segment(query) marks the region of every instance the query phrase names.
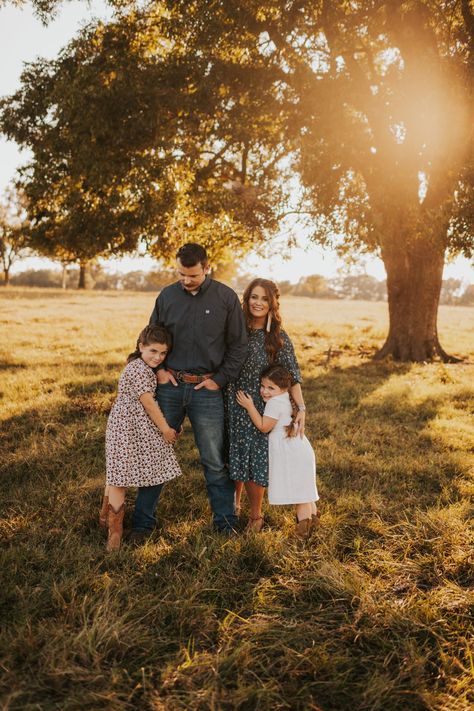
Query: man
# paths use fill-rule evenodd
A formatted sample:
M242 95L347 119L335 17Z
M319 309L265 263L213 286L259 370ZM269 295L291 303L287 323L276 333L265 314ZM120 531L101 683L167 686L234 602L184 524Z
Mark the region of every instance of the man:
M203 467L209 501L213 514L213 524L218 531L227 532L232 530L236 521L234 510L234 484L229 478L224 459L224 407L222 389L228 381L236 378L245 359L247 350L247 338L245 320L238 298L233 290L209 277L209 266L206 251L200 244L188 243L179 249L176 259L179 281L163 289L156 300L150 323L164 326L172 334L173 346L166 362L166 368L158 371L157 401L169 425L178 432L186 415L189 417ZM139 488L133 519L133 536L136 540L152 531L155 525L155 510L163 485Z

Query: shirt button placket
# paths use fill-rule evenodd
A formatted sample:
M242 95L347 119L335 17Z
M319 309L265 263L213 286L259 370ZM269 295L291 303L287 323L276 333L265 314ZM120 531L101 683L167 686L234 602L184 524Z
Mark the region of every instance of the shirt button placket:
M193 314L192 323L192 344L193 344L191 356L190 369L195 368L198 361L197 360L197 322L198 300L199 294L197 294L192 296L192 316Z

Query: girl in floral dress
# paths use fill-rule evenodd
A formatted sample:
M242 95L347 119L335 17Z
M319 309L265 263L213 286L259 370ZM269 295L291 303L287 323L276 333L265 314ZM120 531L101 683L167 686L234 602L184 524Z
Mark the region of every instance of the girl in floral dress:
M128 358L127 364L120 378L117 398L109 415L106 433L106 487L99 519L101 525L108 528L107 552L120 549L123 527L125 491L127 487L141 487L161 484L180 475L181 471L173 449L177 434L168 424L154 398L156 379L154 369L164 361L171 345L171 338L167 331L159 326L147 326L138 337L136 349Z
M269 365L277 363L285 367L291 374L292 382L289 392L298 409L296 420L299 436L304 436L305 409L301 386L301 376L291 340L281 328L281 317L279 311L279 293L277 285L270 280L257 278L248 285L243 296L243 309L246 318L249 338L247 358L237 379L226 388L226 407L229 443L229 475L236 483L236 513L240 512L241 495L244 486L250 503L250 513L247 530L259 532L263 526L262 505L265 489L268 485L268 435L260 431L255 427L246 411L237 403L236 394L240 389L251 396L258 411L262 414L264 409L264 403L260 395L260 374Z

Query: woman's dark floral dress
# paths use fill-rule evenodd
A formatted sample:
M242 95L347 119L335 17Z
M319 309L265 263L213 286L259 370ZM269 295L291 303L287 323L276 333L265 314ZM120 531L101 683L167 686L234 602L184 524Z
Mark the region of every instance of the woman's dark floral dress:
M268 435L260 432L252 423L246 410L237 403L235 395L238 390L243 390L251 396L258 411L263 414L264 403L260 396L260 374L269 364L265 346L263 328L249 331L248 355L237 379L228 385L225 393L229 454L229 474L232 480L252 481L263 487L268 487ZM291 340L285 332L281 331L283 346L277 354L276 362L288 369L291 374L293 384L301 382L301 376Z

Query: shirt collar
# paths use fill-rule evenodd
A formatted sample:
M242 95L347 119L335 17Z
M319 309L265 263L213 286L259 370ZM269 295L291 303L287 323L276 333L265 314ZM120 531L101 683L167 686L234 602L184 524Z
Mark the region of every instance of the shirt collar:
M211 278L207 275L206 274L205 279L198 289L195 294L193 294L184 289L184 286L179 281L178 283L183 292L187 293L191 296L194 296L202 292L203 294L209 287L211 282Z

